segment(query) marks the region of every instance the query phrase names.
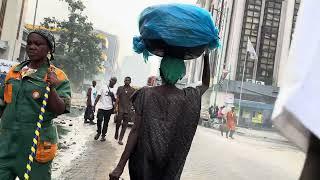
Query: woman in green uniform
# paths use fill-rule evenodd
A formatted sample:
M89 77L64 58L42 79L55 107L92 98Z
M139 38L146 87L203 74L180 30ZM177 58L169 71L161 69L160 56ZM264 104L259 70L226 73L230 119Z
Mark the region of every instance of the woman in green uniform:
M40 138L38 142L38 148L36 154L35 161L32 165L32 171L30 175L30 179L35 180L46 180L51 179L51 163L57 152L57 132L52 120L59 115L69 112L71 93L69 81L63 71L50 64L50 60L52 60L55 47L54 37L48 30L35 30L28 35L27 44L27 53L30 60L25 61L18 65L11 68L6 77L4 86L0 90L0 108L1 112L0 133L0 180L13 180L17 177L23 180L23 177L31 147L35 129L43 98L47 84L49 84L51 91L50 90L47 106L47 110L44 116L44 120L40 134Z

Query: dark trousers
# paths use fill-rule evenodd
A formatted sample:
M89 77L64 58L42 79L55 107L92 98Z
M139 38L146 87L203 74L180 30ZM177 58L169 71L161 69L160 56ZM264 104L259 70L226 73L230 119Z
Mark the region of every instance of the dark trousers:
M84 118L85 121L89 120L92 121L94 120L94 111L92 106L87 106L85 111Z
M309 146L308 151L306 155L307 155L300 179L301 180L318 180L320 176L320 170L319 172L320 162L320 140L313 134L311 134L310 137Z
M232 138L233 138L233 134L236 132L233 130L227 130L226 135L227 138L229 133L229 137Z
M97 115L97 132L98 134L102 134L102 135L104 138L107 132L108 126L108 124L110 119L111 113L112 115L112 110L107 110L99 109ZM102 128L102 124L103 122L103 126Z
M122 128L120 134L119 141L122 141L126 130L128 126L128 124L130 117L129 113L120 113L117 115L116 126L115 139L118 139L119 134L119 130L122 123Z

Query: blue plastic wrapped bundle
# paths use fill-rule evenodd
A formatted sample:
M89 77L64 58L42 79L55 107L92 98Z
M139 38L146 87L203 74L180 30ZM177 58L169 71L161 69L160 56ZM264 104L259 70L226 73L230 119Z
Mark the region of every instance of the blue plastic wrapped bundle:
M199 57L207 48L212 49L219 47L219 35L218 30L215 26L210 13L202 8L193 5L181 4L169 4L165 5L161 5L148 7L141 13L139 21L139 29L141 36L133 38L134 50L138 53L143 53L146 60L150 53L163 57L169 56L181 59L193 59Z

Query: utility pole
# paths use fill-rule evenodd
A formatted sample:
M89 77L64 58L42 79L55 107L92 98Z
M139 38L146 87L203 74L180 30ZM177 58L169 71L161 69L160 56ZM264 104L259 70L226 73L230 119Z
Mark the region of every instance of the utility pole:
M36 5L34 13L33 25L33 29L35 29L35 25L37 14L38 4L38 0L36 0Z
M239 124L239 120L241 113L241 105L242 97L243 87L244 79L246 68L246 64L248 57L248 51L246 51L246 53L243 69L242 74L242 78L240 90L239 106L239 109L237 121L237 125Z
M216 69L217 71L217 73L215 73L217 77L215 78L217 79L216 84L217 85L219 81L222 62L220 61L223 59L219 60L218 59L218 50L215 50L214 57L214 59L213 60L217 62L216 64L218 65ZM220 13L219 20L219 25L218 30L219 28L219 33L220 33L222 26L222 21L224 17L224 8L225 0L223 0L221 5L221 9L220 12L217 8L217 14ZM215 91L214 102L214 107L216 106L217 96L218 91L217 88L215 90L215 85L213 85L213 90ZM213 10L214 12L214 9Z

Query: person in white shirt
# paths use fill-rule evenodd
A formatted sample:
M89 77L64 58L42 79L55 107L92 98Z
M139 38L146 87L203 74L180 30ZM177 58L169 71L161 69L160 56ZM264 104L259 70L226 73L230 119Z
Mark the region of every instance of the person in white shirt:
M109 82L109 85L104 85L99 92L94 104L94 108L95 110L98 105L97 120L97 133L93 139L98 140L101 134L101 141L106 141L105 137L107 132L109 120L110 120L110 116L114 113L114 106L116 101L115 94L114 86L118 80L114 77L112 77ZM102 128L102 124L103 122L103 126Z
M87 96L87 101L86 105L87 105L84 116L84 123L89 123L93 125L94 124L96 124L93 122L94 118L94 111L93 107L95 102L95 100L97 96L96 81L92 81L92 86L88 89Z

